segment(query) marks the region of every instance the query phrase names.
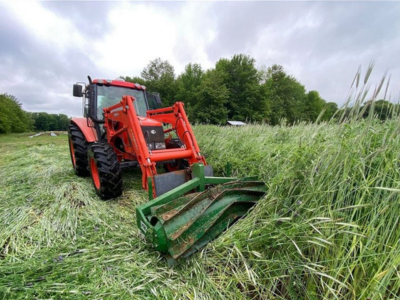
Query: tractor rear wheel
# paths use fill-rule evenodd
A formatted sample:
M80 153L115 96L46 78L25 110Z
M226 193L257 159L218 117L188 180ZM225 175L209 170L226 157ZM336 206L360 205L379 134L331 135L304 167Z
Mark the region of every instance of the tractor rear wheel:
M87 142L85 137L79 127L72 122L69 126L68 134L70 154L71 160L75 174L79 176L84 177L89 176L88 164L87 155L87 151L89 143Z
M97 194L101 199L106 200L120 196L122 193L122 174L120 164L112 147L107 143L94 143L89 146L87 155L89 168L95 190Z

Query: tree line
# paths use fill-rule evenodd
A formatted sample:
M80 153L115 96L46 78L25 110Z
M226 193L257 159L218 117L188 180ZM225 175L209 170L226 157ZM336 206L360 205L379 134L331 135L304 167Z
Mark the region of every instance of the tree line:
M150 92L157 92L162 96L164 106L169 106L178 101L184 102L186 111L191 122L196 123L225 124L229 120L253 122L263 122L271 125L275 125L283 123L290 124L300 121L312 122L329 120L333 117L345 116L340 120L345 120L352 112L351 107L339 110L336 103L328 102L321 98L318 91L306 91L305 87L293 76L286 73L282 66L275 64L269 67L256 68L255 59L247 55L239 54L229 59L224 57L218 60L213 68L205 70L198 63L189 63L181 74L176 76L174 68L167 60L156 59L149 62L138 77L120 76L127 81L145 85ZM7 94L0 94L0 133L13 133L33 131L68 130L69 118L65 114L32 113L22 110L20 102L14 96ZM360 117L365 118L372 114L383 120L398 115L399 107L383 99L375 102L368 101L362 105Z
M158 58L150 62L143 70L140 77L136 76L132 77L127 76L123 77L126 81L133 82L145 85L149 91L160 93L165 106L171 105L176 101L181 101L185 103L185 109L192 122L220 124L225 124L227 120L235 120L253 122L263 122L273 125L279 124L283 121L289 124L299 121L315 122L320 114L324 111L321 120L329 120L338 109L337 104L332 102L327 102L321 98L317 91L306 91L305 87L294 77L286 73L282 66L276 64L270 67L257 69L255 59L247 55L239 54L229 59L223 58L217 61L214 68L204 70L200 64L192 63L188 64L182 74L176 77L173 66L168 62Z
M69 122L70 120L66 114L49 114L45 112L26 112L21 108L21 104L15 96L7 94L0 94L0 134L5 133L19 133L37 131L64 131L68 129Z

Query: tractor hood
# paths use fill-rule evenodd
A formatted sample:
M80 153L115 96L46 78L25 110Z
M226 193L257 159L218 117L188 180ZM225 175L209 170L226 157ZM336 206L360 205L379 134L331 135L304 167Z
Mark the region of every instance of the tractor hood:
M144 126L149 127L162 127L163 125L162 123L153 119L145 117L139 116L138 115L139 122L142 127Z

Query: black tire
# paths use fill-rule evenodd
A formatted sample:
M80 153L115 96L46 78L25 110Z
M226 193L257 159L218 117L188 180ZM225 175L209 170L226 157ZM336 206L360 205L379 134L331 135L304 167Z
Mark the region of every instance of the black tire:
M116 155L111 146L107 143L94 143L89 146L87 154L89 168L93 184L97 194L101 199L106 200L120 196L122 193L122 172Z
M89 145L85 137L79 127L75 123L70 123L68 133L69 144L70 154L72 164L74 171L77 176L85 177L90 175L88 168L87 150Z

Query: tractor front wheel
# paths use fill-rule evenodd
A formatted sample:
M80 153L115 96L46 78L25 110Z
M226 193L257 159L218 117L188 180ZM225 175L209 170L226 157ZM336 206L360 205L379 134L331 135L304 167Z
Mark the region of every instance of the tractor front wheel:
M102 199L106 200L120 196L122 193L122 174L119 162L115 153L110 145L106 143L92 143L88 149L88 164L94 187L98 196Z
M189 165L187 161L183 159L176 159L172 161L164 164L164 168L165 172L172 172L180 170L182 170L188 167Z
M70 154L71 160L75 174L82 177L89 176L88 164L87 155L87 151L89 143L87 142L85 137L82 132L78 126L71 122L69 126L68 134Z
M185 168L189 167L189 163L186 160L182 159L176 159L164 164L164 168L165 172L172 172L185 169ZM166 148L168 149L172 149L181 148L183 144L180 139L174 138L175 139L171 139L166 142Z

